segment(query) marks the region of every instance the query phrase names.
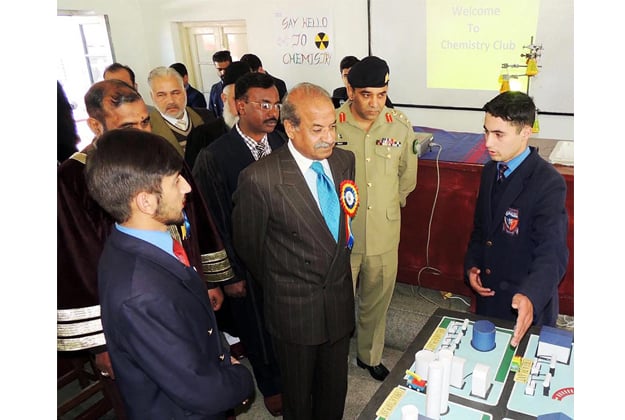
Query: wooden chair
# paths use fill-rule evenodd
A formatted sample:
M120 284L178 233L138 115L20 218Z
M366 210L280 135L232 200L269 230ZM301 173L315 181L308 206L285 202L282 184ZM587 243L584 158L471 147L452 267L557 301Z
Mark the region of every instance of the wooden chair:
M113 408L111 403L105 394L104 386L100 379L92 356L87 351L78 351L76 352L57 352L57 413L58 419L69 418L80 420L98 419L108 412Z
M110 378L102 376L97 367L95 361L94 349L104 348L105 340L100 317L100 308L98 304L90 307L57 310L57 411L58 419L67 418L83 420L98 419L113 409L116 420L127 420L123 401L115 382Z

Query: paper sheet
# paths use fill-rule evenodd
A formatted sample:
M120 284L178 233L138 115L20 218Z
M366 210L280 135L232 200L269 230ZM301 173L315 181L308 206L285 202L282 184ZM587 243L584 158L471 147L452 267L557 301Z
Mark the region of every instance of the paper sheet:
M555 146L549 157L550 162L556 164L560 164L570 166L574 166L574 142L570 141L558 141Z

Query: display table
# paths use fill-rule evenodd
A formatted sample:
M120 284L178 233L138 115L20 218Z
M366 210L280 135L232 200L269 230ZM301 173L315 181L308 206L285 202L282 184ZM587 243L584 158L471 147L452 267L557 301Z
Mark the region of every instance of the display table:
M452 133L415 126L415 131L428 131L433 133L435 142L444 146L439 155L439 147L433 147L419 158L416 189L408 196L406 205L402 210L402 224L399 251L398 281L466 296L472 296L472 290L463 282L463 268L464 256L472 228L475 204L479 188L481 172L484 164L488 159L483 140L483 134L463 133ZM560 313L574 316L574 269L573 228L574 216L573 209L574 187L573 166L555 165L567 183L566 206L569 218L569 227L567 243L569 250L569 261L566 273L559 287L560 303ZM554 140L540 139L530 139L530 145L538 147L540 153L546 160L558 142Z
M449 386L448 409L441 418L446 420L495 419L510 419L521 420L536 419L539 415L562 413L573 419L574 385L574 346L571 333L557 329L552 330L570 337L567 354L557 363L538 355L547 354L545 335L540 337L542 328L532 326L517 348L511 348L509 344L514 326L512 322L477 316L469 313L452 311L439 308L430 318L386 378L358 418L362 420L384 419L389 420L401 420L401 407L407 405L413 405L417 407L421 416L425 416L428 393L435 390L428 388L433 380L427 382L424 393L406 386L409 375L406 371L416 372L415 354L426 349L438 355L441 349L456 336L460 337L459 343L453 350L454 356L464 360L460 370L462 387ZM473 329L478 321L483 324L485 320L492 322L496 330L493 349L486 351L478 351L473 346ZM486 370L489 374L487 392L483 395L476 395L477 384L473 377ZM534 380L533 394L528 394L527 385ZM515 363L519 363L519 374L511 371ZM544 383L548 374L552 376L546 388ZM462 334L462 323L466 319L466 332Z

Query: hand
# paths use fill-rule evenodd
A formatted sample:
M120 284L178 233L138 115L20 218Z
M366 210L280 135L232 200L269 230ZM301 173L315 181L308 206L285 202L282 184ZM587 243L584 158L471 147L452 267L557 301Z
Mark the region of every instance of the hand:
M224 291L229 297L240 298L246 296L246 281L242 280L235 283L229 284L224 286Z
M233 365L240 364L240 363L237 359L232 356L230 356L232 366Z
M483 287L481 280L480 274L481 270L476 267L472 267L468 272L469 281L471 286L480 296L485 297L494 296L496 292L491 289Z
M102 376L107 377L111 379L115 379L115 377L109 355L110 354L106 351L95 355L95 363L97 368Z
M214 287L216 288L208 289L208 296L212 306L213 310L216 311L220 309L224 298L223 293L220 287Z
M518 293L513 296L511 306L518 311L516 325L515 325L513 337L511 341L511 346L516 347L519 343L533 322L533 305L529 298L522 294Z

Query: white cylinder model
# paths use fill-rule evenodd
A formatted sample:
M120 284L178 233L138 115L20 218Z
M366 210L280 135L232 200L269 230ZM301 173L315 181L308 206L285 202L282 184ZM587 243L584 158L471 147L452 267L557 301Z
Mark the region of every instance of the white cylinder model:
M428 375L428 382L426 390L426 406L425 415L434 420L439 420L441 411L441 394L443 378L443 365L441 361L433 361L429 364Z
M452 351L448 349L441 349L438 353L438 359L442 362L443 366L443 378L441 390L441 401L440 414L445 414L448 410L448 406L449 392L451 369L451 365L454 355Z
M401 413L402 415L401 420L418 420L419 416L419 412L418 408L414 405L406 405L401 408Z
M415 354L415 373L425 380L428 380L428 367L430 363L436 359L436 354L429 350L424 349L419 351Z

